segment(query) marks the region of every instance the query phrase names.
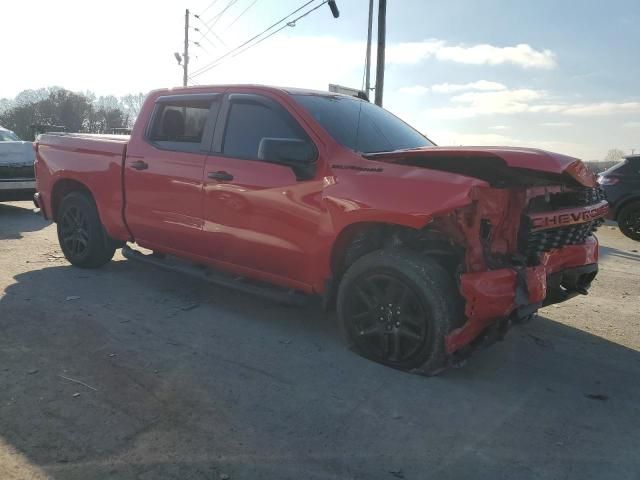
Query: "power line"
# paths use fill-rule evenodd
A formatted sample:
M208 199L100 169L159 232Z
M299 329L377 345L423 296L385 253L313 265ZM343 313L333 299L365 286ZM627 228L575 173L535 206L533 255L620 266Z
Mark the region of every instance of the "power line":
M225 7L216 15L206 22L211 28L215 25L229 8L235 4L239 0L230 0L226 7Z
M218 0L214 0L201 12L201 16L203 14L213 6L217 3Z
M206 29L207 27L207 32L203 32L202 30L196 27L194 30L201 34L200 40L203 38L208 38L206 39L210 41L207 36L208 33L210 33L221 43L226 47L226 43L207 25L197 16L194 15L195 18L203 24Z
M256 4L258 0L253 0L253 2L247 7L225 28L224 32L225 32L239 20L244 14Z
M197 41L191 41L189 42L200 48L206 53L208 53L207 49L199 42Z
M202 32L199 28L198 30L201 34L201 38L206 36L207 34L211 33L221 43L226 46L225 42L215 33L212 29L216 22L211 23L211 25L209 25L204 21L202 20L200 15L194 15L194 16L207 30L206 32Z
M312 3L317 0L309 0L295 10L291 12L264 30L223 55L214 60L207 65L199 69L193 73L193 76L198 76L214 67L222 60L233 54L269 31ZM328 1L326 0L315 8L314 10L318 8ZM276 33L285 27L283 27L274 32Z
M202 31L196 27L197 28L194 28L195 31L201 34L199 41L203 39L207 41L212 47L217 48L217 45L213 43L213 42L210 38L205 35L204 35Z
M197 82L190 76L188 78L189 82L196 86L202 85L201 84Z
M305 17L314 11L318 9L328 2L330 0L325 0L320 4L296 18L292 20L273 32L266 36L260 39L254 43L239 51L230 56L235 57L256 46L279 32L287 27L293 27L297 21ZM224 62L220 61L217 61L204 67L198 70L193 76L198 76L214 68Z

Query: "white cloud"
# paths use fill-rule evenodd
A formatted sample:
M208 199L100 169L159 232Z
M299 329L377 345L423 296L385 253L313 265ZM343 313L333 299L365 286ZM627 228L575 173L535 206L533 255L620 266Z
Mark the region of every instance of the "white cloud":
M531 112L559 113L566 115L584 116L603 115L609 115L631 113L640 113L640 102L601 102L597 103L563 104L547 104L535 105L531 107Z
M573 126L573 123L569 122L543 122L545 123L540 123L540 126L549 127L568 127Z
M498 91L507 89L506 85L496 82L482 80L464 84L457 84L443 83L434 85L431 87L434 92L441 93L453 93L472 90L483 91Z
M398 90L401 93L412 95L424 95L431 91L444 94L468 91L499 91L508 89L504 84L485 80L478 80L478 81L462 84L441 83L430 86L415 85L403 87Z
M413 85L415 86L411 86L401 87L399 90L400 93L411 95L417 95L419 96L427 94L430 90L430 88L428 87L423 86L419 85Z
M551 113L567 116L599 116L634 113L640 113L640 102L610 102L588 103L544 103L549 101L549 94L543 90L523 89L505 89L496 91L470 91L451 97L450 106L433 109L431 112L445 118L468 118L482 115L528 113ZM570 127L573 123L557 121L540 125L549 127Z
M460 63L497 65L502 64L509 63L521 66L525 68L539 68L548 69L556 67L555 54L549 50L537 51L527 44L519 44L514 47L497 47L485 44L468 47L444 47L438 51L437 57L442 60L449 60Z
M604 102L600 103L569 105L563 112L564 114L573 115L606 115L624 113L640 113L640 102L624 102L620 103L612 102Z
M445 48L446 42L436 39L419 42L404 42L395 44L387 45L385 57L387 63L398 64L416 64L425 59L435 56L440 49Z
M515 46L502 47L486 44L480 44L469 46L449 46L444 40L432 39L419 42L407 42L391 45L387 49L387 59L389 63L406 64L415 64L424 59L431 58L465 64L480 65L494 65L511 64L526 68L552 69L556 66L555 54L547 49L540 51L527 44L519 44Z
M528 89L517 89L492 92L468 92L452 97L451 102L458 105L447 107L438 108L431 111L435 114L447 118L467 118L481 115L522 113L530 110L530 102L544 98L545 92Z
M494 126L490 126L489 129L496 130L506 130L510 128L509 126L501 125L498 125Z
M576 143L563 141L543 140L530 139L526 140L506 135L496 134L484 134L462 133L457 131L443 130L441 131L435 130L430 132L430 138L434 140L438 145L445 146L514 146L519 147L534 148L561 153L580 158L588 159L595 158L597 154L593 146L586 143Z
M463 133L455 131L443 130L435 130L430 132L430 136L438 145L445 146L465 145L470 146L487 146L502 145L511 146L519 144L518 140L505 135L497 134L485 134Z
M623 127L630 128L640 128L640 122L627 122L623 124Z

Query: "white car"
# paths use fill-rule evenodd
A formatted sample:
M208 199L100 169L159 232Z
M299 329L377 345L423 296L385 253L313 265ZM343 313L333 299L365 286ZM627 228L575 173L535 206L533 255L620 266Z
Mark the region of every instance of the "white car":
M32 142L22 141L14 132L0 127L0 201L13 200L23 200L28 199L35 193L35 183L34 164L35 154Z

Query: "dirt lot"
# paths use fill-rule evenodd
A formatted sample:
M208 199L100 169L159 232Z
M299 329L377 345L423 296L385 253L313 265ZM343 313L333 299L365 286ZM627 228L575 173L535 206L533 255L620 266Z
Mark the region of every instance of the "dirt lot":
M542 311L535 322L513 329L504 342L476 354L465 367L436 378L412 376L371 363L345 350L334 318L314 309L288 308L128 261L120 257L102 270L86 271L69 266L59 251L54 228L32 212L30 203L0 204L0 479L355 479L428 479L639 479L640 471L640 245L622 237L614 227L604 227L598 236L603 244L601 272L590 295Z

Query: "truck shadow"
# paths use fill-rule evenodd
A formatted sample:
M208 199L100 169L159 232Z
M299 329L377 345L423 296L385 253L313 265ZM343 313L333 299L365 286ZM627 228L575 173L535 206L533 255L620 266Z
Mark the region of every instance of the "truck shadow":
M50 224L39 215L33 212L33 202L17 202L13 204L0 203L0 240L10 240L23 238L21 233L37 231Z
M612 257L616 257L625 260L640 261L640 243L638 243L638 248L629 250L623 250L613 247L606 246L600 245L599 249L599 253L601 258Z
M623 478L622 473L638 466L634 445L639 444L640 355L634 350L546 318L513 329L504 341L476 354L465 367L432 379L406 374L369 362L346 350L333 318L314 308L290 308L119 259L99 271L85 271L62 264L17 275L0 300L0 450L4 442L15 450L26 466L56 479L217 478L224 473L232 478L395 478L388 471L402 471L405 478L459 478L474 470L480 478L547 478L571 472L574 479L607 471L598 478Z

